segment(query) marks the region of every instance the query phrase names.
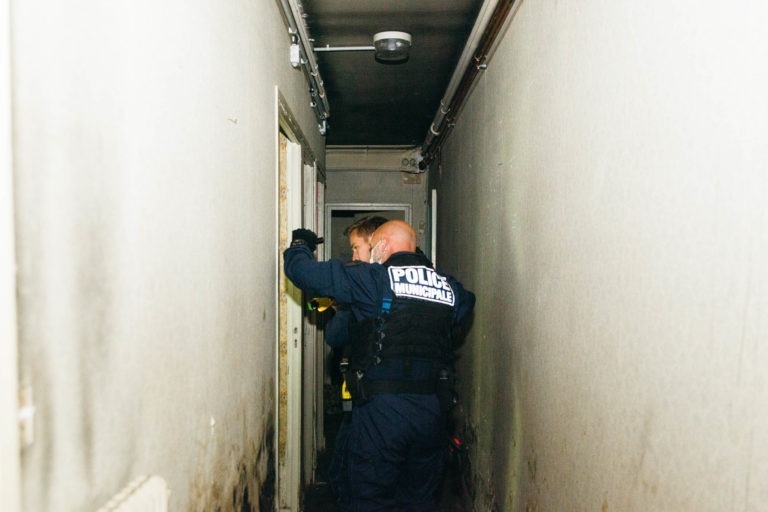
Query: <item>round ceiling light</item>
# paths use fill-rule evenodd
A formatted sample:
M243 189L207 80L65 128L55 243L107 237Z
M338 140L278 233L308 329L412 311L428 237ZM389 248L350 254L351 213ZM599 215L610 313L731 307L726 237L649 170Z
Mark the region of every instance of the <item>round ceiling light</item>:
M375 51L375 59L384 63L397 63L407 61L412 41L410 33L395 31L386 31L374 34L373 38Z

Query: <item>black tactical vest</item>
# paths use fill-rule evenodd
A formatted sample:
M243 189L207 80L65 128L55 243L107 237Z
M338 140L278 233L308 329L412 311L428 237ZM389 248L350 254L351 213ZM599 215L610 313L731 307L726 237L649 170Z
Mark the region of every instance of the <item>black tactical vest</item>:
M377 317L352 323L350 327L351 341L350 368L353 383L357 380L358 386L351 385L353 397L358 401L365 400L365 396L382 392L405 393L434 393L438 371L451 356L450 339L453 320L453 292L444 277L436 273L426 258L414 253L395 254L384 265L388 272L388 282L383 288L380 311ZM393 359L406 360L434 361L435 373L426 381L412 381L403 376L383 382L365 382L365 373L372 367ZM367 390L360 387L367 384Z

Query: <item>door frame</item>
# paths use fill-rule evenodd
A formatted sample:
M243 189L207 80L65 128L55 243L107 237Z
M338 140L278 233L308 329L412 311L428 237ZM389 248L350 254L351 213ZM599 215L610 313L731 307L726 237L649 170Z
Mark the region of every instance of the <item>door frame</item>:
M300 511L303 486L314 481L318 440L317 409L322 397L322 388L318 390L316 384L316 354L319 341L316 327L308 321L304 312L302 292L284 276L281 253L290 245L291 230L303 227L322 233L323 221L318 209L324 198L321 181L322 170L319 166L309 144L278 87L275 87L277 176L277 212L276 303L279 307L276 319L275 366L275 462L277 510L296 512Z
M325 228L331 234L333 214L336 211L354 211L361 210L374 212L379 211L404 211L404 221L411 225L413 205L409 203L326 203L325 208ZM326 258L330 258L332 247L331 236L327 236L324 243L324 249Z
M278 188L277 244L276 295L277 312L276 320L275 370L275 462L277 509L283 511L295 511L299 509L300 499L300 427L300 411L297 407L296 390L300 388L300 380L296 384L296 377L300 378L301 371L294 371L301 333L301 292L286 278L282 268L282 252L290 243L289 228L298 224L297 204L301 206L300 194L297 201L295 162L296 145L279 129L277 136Z

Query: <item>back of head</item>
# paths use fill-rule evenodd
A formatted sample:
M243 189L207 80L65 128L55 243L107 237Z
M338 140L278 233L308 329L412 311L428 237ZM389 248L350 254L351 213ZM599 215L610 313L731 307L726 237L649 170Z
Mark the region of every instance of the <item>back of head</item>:
M371 238L371 245L378 251L372 251L372 255L375 261L382 262L386 261L392 254L403 251L414 252L416 248L416 236L415 232L411 226L403 221L397 220L392 220L384 224L376 230Z
M350 224L343 232L344 236L349 236L354 233L363 238L369 239L376 229L377 229L389 220L381 216L365 216Z

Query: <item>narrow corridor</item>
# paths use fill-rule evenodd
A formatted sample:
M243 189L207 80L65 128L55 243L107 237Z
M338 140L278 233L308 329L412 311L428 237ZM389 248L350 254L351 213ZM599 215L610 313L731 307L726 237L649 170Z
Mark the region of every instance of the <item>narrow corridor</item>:
M281 257L297 227L324 235L327 248L349 246L333 217L349 211L396 211L417 230L417 242L441 272L453 275L477 295L474 318L457 365L457 390L466 409L459 426L469 439L467 474L448 473L440 511L764 512L768 503L768 150L768 1L668 2L425 0L418 2L350 2L345 0L64 2L52 0L0 0L0 377L0 501L2 512L94 512L146 475L168 484L158 492L167 512L336 510L326 485L301 489L324 427L317 425L323 392L325 339L304 319L302 295L285 283ZM369 44L381 29L412 34L408 62L382 65L371 51L319 52L313 48ZM322 483L334 437L329 431L317 475Z

